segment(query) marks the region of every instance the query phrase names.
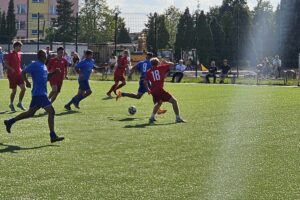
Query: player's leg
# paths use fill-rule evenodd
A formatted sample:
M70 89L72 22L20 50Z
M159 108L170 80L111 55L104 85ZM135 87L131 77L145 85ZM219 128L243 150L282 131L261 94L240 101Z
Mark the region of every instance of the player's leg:
M51 104L48 106L44 107L45 110L48 114L48 124L50 132L50 139L51 143L64 140L64 137L61 137L57 136L54 130L54 123L55 111L52 105Z
M137 94L133 93L127 93L119 91L118 91L116 99L117 100L121 97L127 97L136 99L140 99L147 91L144 85L144 80L140 80L139 82L139 86Z
M209 76L210 78L210 74L207 74L205 78L206 78L206 83L210 83Z
M187 122L180 117L180 112L179 108L178 103L175 97L171 96L171 97L168 102L172 104L174 112L176 116L176 123L185 122Z
M110 89L106 94L107 94L107 96L111 97L111 93L116 90L114 89L117 88L118 84L119 81L117 80L115 80L115 82Z
M151 116L149 120L149 124L153 124L154 122L155 120L156 122L155 115L159 109L162 104L162 101L160 101L156 103L155 104L153 108L153 110Z
M25 110L25 109L22 104L23 99L25 95L26 89L25 84L23 83L19 85L17 86L19 86L21 91L20 90L19 97L19 101L17 105L17 108L18 106L21 110Z
M15 95L16 97L17 88L15 87L13 88L11 88L10 101L9 107L13 113L14 112L16 111L13 104L14 103Z
M178 76L179 76L178 79L178 83L180 83L184 75L183 73L179 73Z
M40 107L33 107L31 108L27 111L20 114L15 117L8 120L5 120L4 123L6 127L7 132L9 133L11 132L11 128L14 123L21 120L29 118L33 116L34 116L34 115L39 108Z
M126 83L125 79L123 80L122 80L121 84L120 84L116 87L114 91L118 90L119 89L126 85ZM115 93L116 93L117 92L115 92Z
M49 94L49 97L48 97L52 103L54 102L58 94L58 85L56 84L52 85L51 86L52 90L51 91Z

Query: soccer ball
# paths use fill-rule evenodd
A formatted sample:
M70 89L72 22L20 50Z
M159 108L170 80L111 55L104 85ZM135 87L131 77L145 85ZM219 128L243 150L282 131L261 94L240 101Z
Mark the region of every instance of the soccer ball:
M128 109L129 114L134 115L135 114L137 110L135 106L130 106Z

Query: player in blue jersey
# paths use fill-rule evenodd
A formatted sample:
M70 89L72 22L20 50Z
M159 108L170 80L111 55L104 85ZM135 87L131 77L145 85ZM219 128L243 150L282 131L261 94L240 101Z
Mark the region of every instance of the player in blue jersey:
M85 59L84 59L76 65L75 70L79 75L78 78L79 87L77 95L74 96L70 101L70 102L65 105L65 109L70 110L71 110L71 106L73 103L75 107L79 109L79 105L80 101L81 101L92 94L92 91L89 84L89 79L95 64L95 62L93 58L93 51L89 50L86 50L85 53Z
M4 122L7 132L10 133L12 125L16 122L33 116L38 109L43 108L48 114L48 123L50 131L50 139L51 143L59 141L63 141L64 137L58 137L54 130L54 121L55 111L47 95L47 82L50 77L55 74L60 73L60 70L56 70L51 73L48 73L47 68L45 64L46 60L46 51L40 49L37 54L38 60L31 64L26 67L22 72L22 77L26 84L26 87L30 88L31 84L28 80L26 74L30 74L32 78L33 83L32 94L32 99L29 110L20 114L12 119L6 120Z
M144 61L141 61L137 64L131 69L129 74L128 76L130 79L132 75L135 70L136 70L140 73L139 88L137 94L131 93L127 93L119 91L118 91L116 99L117 100L121 97L127 97L131 98L140 99L147 91L147 90L144 85L144 80L146 76L147 72L151 67L151 63L150 60L153 56L153 53L147 51L146 58ZM166 112L167 111L163 109L159 109L157 113L158 114L162 114Z

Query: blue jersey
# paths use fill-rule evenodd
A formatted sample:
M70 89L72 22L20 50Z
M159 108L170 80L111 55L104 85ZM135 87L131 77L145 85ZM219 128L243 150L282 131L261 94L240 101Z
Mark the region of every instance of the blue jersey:
M24 69L22 70L26 73L28 73L31 75L33 83L32 94L32 96L41 96L46 95L47 97L47 89L48 73L46 65L40 61L36 60L38 61L36 61L29 65Z
M137 68L140 74L140 80L144 80L144 79L146 76L148 69L152 68L151 67L151 65L150 60L143 60L145 61L141 61L137 64Z
M76 65L76 68L80 69L81 72L84 76L84 80L89 80L90 76L91 73L93 68L94 68L95 63L94 59L85 59L83 60Z

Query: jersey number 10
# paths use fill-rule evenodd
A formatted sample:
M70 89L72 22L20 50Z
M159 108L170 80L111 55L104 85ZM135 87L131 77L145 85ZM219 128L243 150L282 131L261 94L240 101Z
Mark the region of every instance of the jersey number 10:
M155 81L159 81L160 79L160 74L158 70L153 71L151 72L153 77L154 82Z

